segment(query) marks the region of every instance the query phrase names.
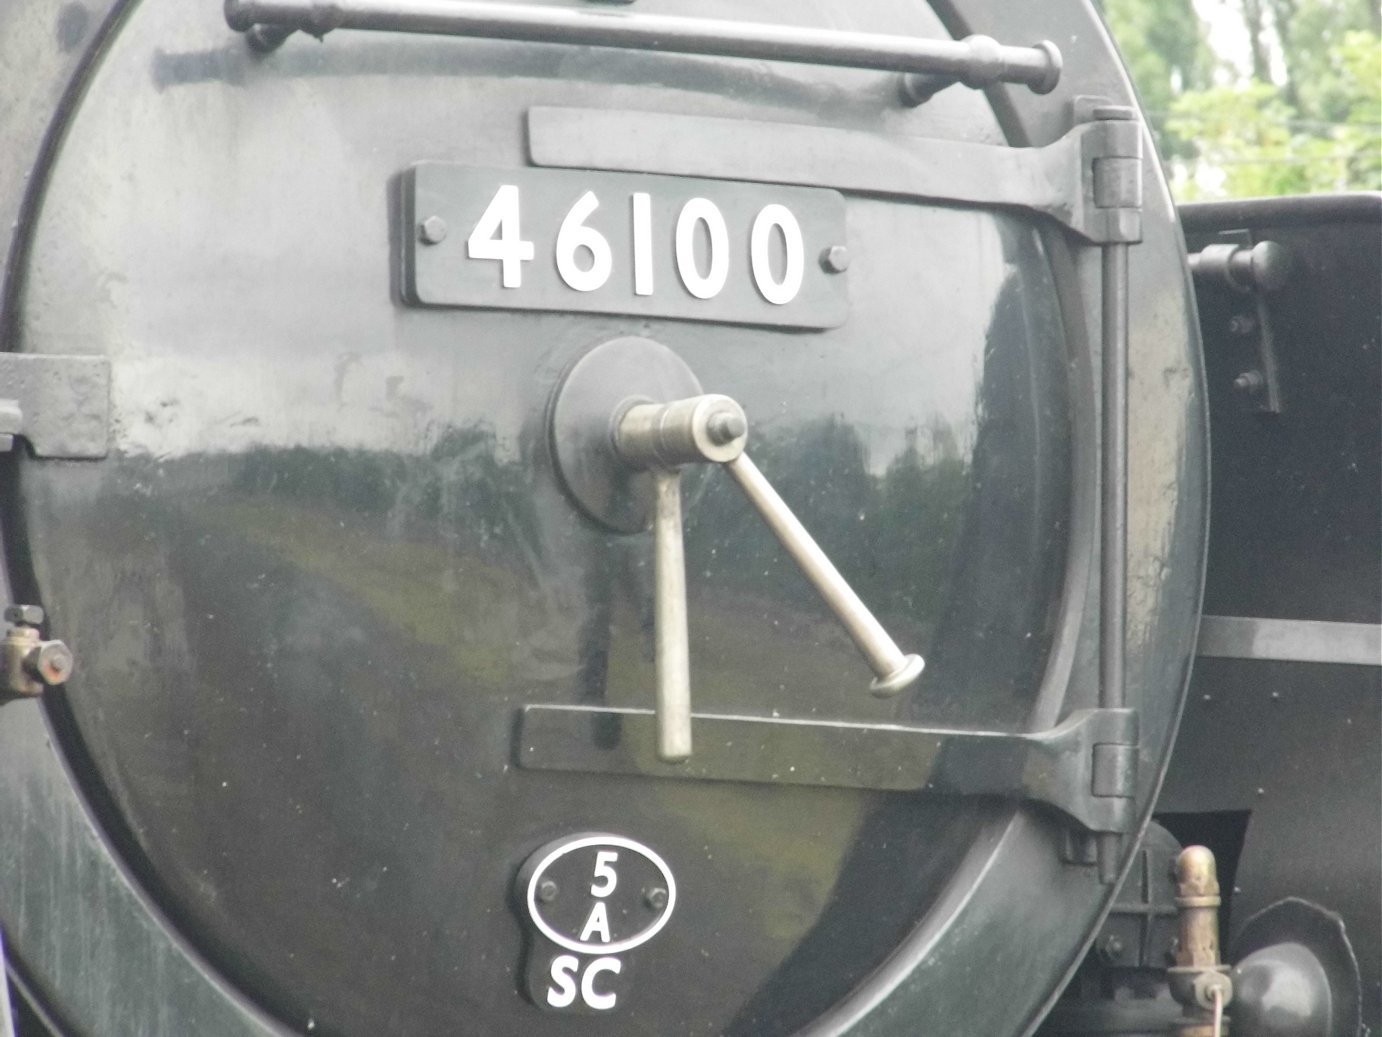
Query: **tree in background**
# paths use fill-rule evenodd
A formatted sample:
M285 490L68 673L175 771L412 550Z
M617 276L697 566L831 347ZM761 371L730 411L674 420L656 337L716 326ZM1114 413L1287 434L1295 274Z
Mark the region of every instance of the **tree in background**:
M1346 190L1382 190L1382 10L1374 0L1134 0L1101 0L1101 7L1136 82L1177 195L1181 200ZM1209 45L1210 26L1210 18L1222 28L1232 19L1245 30L1246 55L1215 54Z

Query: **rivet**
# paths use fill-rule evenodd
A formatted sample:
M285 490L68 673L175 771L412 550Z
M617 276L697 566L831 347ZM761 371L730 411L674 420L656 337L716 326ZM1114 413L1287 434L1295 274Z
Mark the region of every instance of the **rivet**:
M419 223L418 231L420 240L425 244L437 244L444 240L447 234L447 225L441 217L434 215L426 218Z
M540 881L537 888L536 894L539 901L545 903L550 903L555 900L559 892L557 884L554 880L547 878Z
M823 250L820 256L820 264L827 273L842 273L848 269L850 262L850 257L847 247L842 245L832 245Z
M1246 336L1251 334L1256 330L1257 322L1255 318L1246 314L1236 314L1229 319L1228 326L1229 333L1236 336Z
M1266 383L1264 375L1259 370L1251 370L1239 374L1232 383L1235 391L1244 395L1254 395L1261 392L1265 387Z
M666 907L668 900L668 892L665 888L659 887L654 887L649 889L645 892L644 899L648 907L654 910L661 910Z
M1111 964L1119 960L1123 955L1124 947L1120 938L1115 935L1109 935L1100 942L1098 948L1099 957L1107 964Z

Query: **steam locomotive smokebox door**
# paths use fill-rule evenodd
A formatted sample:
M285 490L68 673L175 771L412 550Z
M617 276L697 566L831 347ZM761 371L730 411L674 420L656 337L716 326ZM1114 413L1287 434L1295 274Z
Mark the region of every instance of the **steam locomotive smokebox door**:
M77 662L65 686L0 706L0 822L16 850L0 860L0 924L31 994L75 1033L585 1034L1024 1033L1081 957L1151 806L1183 693L1198 599L1205 507L1202 398L1178 229L1108 40L1085 4L690 4L666 0L612 12L577 3L464 5L423 24L387 0L342 4L328 24L306 3L204 5L143 0L67 51L40 33L29 78L66 97L30 173L4 296L4 342L16 355L99 358L110 370L105 444L65 454L22 423L5 471L4 543L14 601L38 604ZM1100 674L1108 451L1100 381L1124 304L1130 310L1125 547L1125 670L1115 697ZM0 135L19 140L20 109L0 109Z

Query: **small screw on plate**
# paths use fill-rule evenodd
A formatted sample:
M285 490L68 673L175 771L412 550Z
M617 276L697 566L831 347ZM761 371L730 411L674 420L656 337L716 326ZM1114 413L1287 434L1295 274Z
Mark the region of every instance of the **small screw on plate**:
M447 225L441 217L434 215L426 218L419 223L418 232L420 240L425 244L437 244L443 241L447 234Z
M665 888L659 887L654 887L645 891L644 900L648 907L654 910L661 910L666 907L668 900L668 892Z
M847 247L843 245L832 245L823 250L820 256L820 264L827 273L842 273L848 269L850 262L850 257Z
M553 880L548 878L540 881L537 888L536 893L537 899L541 902L546 903L550 903L556 899L559 891L557 883Z
M1251 370L1239 374L1234 380L1232 384L1235 391L1243 395L1255 395L1263 391L1266 385L1266 380L1261 371Z

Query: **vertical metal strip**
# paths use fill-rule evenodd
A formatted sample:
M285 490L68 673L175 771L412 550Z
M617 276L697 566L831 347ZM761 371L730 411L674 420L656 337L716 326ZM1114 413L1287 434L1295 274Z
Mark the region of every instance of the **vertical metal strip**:
M655 625L657 686L658 756L663 762L676 763L688 760L692 751L691 697L689 667L689 643L681 495L679 470L658 468L653 471L656 496L654 528L656 584L655 597Z
M1106 243L1102 248L1102 436L1101 513L1100 707L1114 709L1125 707L1125 676L1127 530L1128 340L1129 322L1128 243ZM1122 837L1113 832L1098 836L1098 869L1101 882L1112 883L1116 877Z

